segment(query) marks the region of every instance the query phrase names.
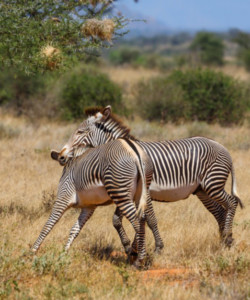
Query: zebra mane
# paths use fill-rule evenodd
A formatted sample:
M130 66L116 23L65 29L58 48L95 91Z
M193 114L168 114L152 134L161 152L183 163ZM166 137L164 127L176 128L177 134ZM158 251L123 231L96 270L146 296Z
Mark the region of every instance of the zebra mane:
M123 124L123 123L120 118L116 115L112 113L111 113L107 119L103 122L99 123L103 126L104 131L106 129L105 127L105 123L109 121L110 121L115 124L115 127L119 129L121 133L121 137L124 138L133 139L131 140L136 140L136 138L132 135L130 133L130 128ZM104 108L102 107L91 107L84 110L87 117L90 117L96 115L96 113L100 112L101 114L104 110Z

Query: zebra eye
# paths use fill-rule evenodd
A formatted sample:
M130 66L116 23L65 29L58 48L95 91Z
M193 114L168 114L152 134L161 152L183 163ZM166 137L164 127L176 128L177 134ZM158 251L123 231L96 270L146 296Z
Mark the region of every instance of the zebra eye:
M85 130L79 130L78 129L77 134L82 134L86 132Z

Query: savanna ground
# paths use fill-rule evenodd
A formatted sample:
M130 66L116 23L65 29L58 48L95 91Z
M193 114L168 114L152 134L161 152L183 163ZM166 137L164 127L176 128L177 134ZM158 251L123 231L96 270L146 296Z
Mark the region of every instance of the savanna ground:
M250 125L235 126L228 128L196 122L177 126L170 124L162 125L143 121L135 117L133 121L125 121L132 129L132 134L142 139L173 139L196 135L203 135L214 139L226 146L233 157L239 194L245 205L245 209L238 208L235 216L233 230L235 242L231 249L226 249L221 246L216 222L199 201L193 196L186 200L170 204L154 203L155 212L158 219L159 228L165 247L160 256L153 254L154 242L151 232L147 229L147 233L148 270L138 271L128 264L116 232L112 225L112 217L115 205L98 208L91 219L87 223L67 254L63 252L63 247L67 240L70 229L77 219L79 211L72 209L65 214L44 242L36 256L30 253L30 248L38 236L50 212L51 206L56 196L58 182L63 168L50 159L50 148L60 149L77 124L54 123L41 120L32 123L25 118L17 118L0 111L0 179L1 184L0 207L0 299L142 299L218 299L249 299L250 295L249 281L250 277L249 243L250 229L250 187L249 183L250 173ZM117 70L121 82L127 90L128 101L132 101L129 88L130 82L137 80L138 75L131 70L122 76ZM124 220L124 225L130 237L133 238L133 231L129 223ZM152 72L144 72L144 76L153 76ZM231 189L230 179L227 184L227 191ZM116 77L114 70L109 70L112 74Z

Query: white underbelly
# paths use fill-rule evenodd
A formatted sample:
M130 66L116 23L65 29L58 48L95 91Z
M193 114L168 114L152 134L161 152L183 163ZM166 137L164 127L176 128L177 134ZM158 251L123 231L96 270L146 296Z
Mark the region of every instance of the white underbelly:
M95 206L102 205L109 201L110 199L109 195L108 195L106 190L104 186L103 185L99 185L97 186L93 186L90 188L82 191L78 191L77 194L77 202L76 206L78 207Z
M194 183L189 185L178 187L179 188L169 186L159 185L154 182L152 182L150 186L150 194L152 199L160 201L172 202L188 198L190 194L191 194L197 189L199 185L198 183Z

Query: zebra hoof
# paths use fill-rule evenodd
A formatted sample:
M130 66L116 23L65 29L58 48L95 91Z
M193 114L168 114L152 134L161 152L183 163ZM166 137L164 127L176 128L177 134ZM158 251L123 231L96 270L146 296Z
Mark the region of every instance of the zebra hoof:
M163 243L159 243L158 246L156 243L154 252L157 254L161 254L163 247L164 249L164 244Z
M128 263L132 265L134 265L137 260L138 256L138 253L133 251L128 255Z
M144 264L144 260L142 260L136 259L134 263L133 264L134 267L138 270L143 270L145 268Z
M232 244L233 245L234 240L231 233L230 235L229 233L229 235L222 237L222 242L225 247L230 248L231 248Z
M227 237L225 240L225 246L229 248L231 248L232 244L233 246L234 239L231 237Z
M129 245L125 247L125 251L126 255L128 255L129 256L132 250L130 245Z
M161 255L163 247L156 247L154 251L155 254L157 255Z

